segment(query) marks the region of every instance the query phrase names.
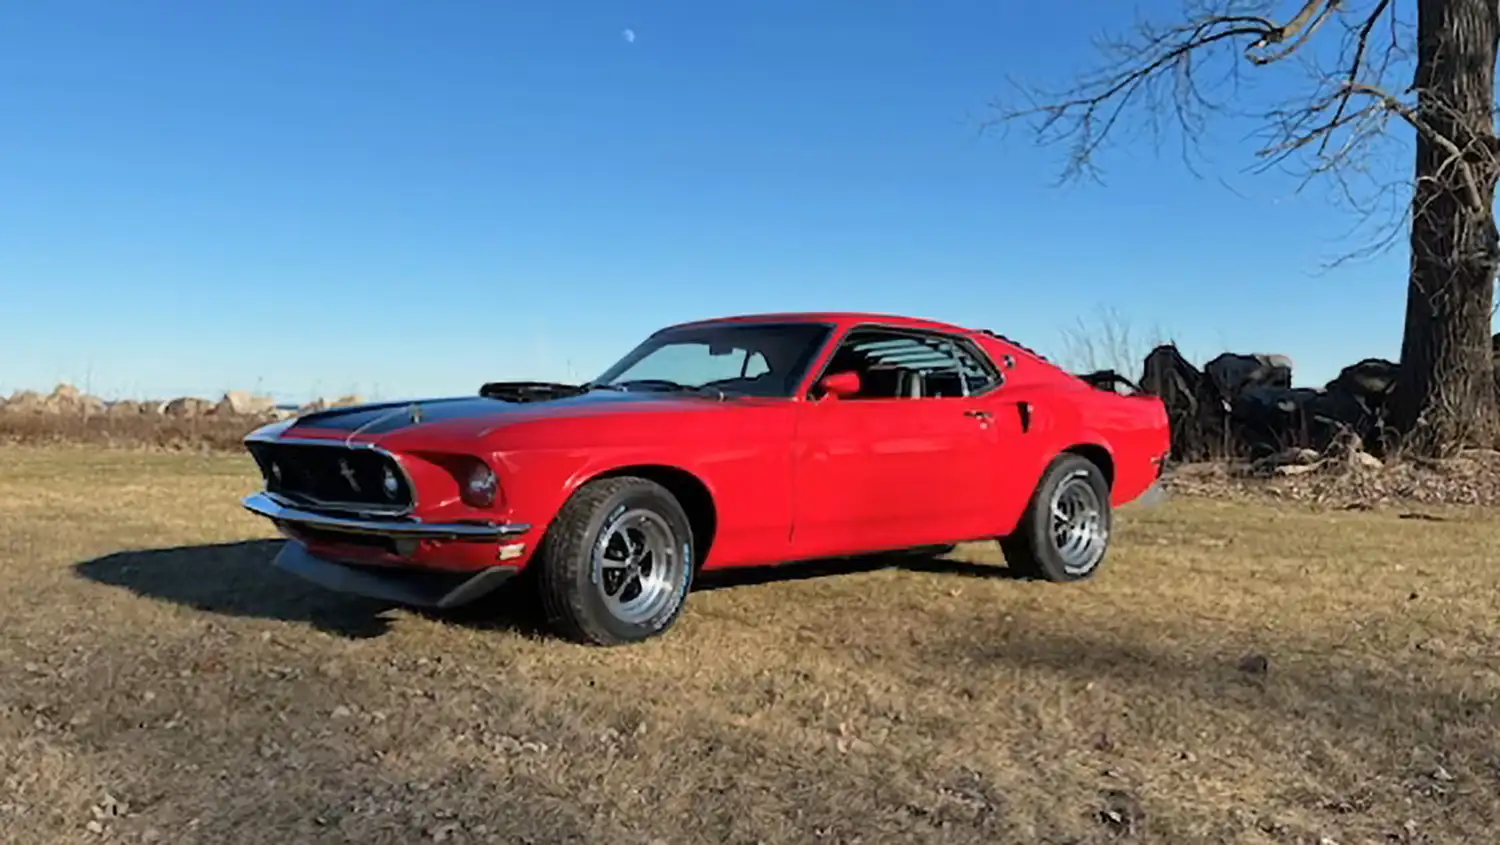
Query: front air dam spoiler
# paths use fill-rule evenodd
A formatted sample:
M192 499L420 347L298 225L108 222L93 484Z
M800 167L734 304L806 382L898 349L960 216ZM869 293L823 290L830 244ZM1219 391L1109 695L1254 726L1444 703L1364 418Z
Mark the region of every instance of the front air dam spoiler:
M447 609L469 604L496 590L519 572L517 567L495 566L474 572L453 573L435 570L397 567L368 567L342 563L313 555L302 542L287 541L271 564L276 568L333 591L405 605L436 609Z

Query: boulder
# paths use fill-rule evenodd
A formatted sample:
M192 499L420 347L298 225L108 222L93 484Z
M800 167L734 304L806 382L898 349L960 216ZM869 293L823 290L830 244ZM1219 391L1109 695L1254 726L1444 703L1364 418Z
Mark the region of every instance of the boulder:
M297 415L303 415L333 408L349 407L365 403L365 398L357 394L351 394L332 399L325 397L320 397L298 408Z
M161 408L161 414L177 418L194 418L206 415L213 409L214 404L204 399L197 397L179 397L166 402Z
M1170 344L1154 348L1145 358L1141 383L1144 391L1162 397L1171 421L1174 459L1181 461L1210 459L1227 454L1262 460L1291 448L1309 448L1322 452L1341 437L1356 437L1363 443L1380 444L1383 439L1388 401L1395 388L1398 364L1382 358L1366 358L1346 367L1323 387L1292 387L1292 361L1287 355L1223 353L1210 360L1200 372ZM1496 383L1500 386L1500 336L1494 337Z
M1292 360L1285 355L1241 354L1225 352L1205 364L1204 372L1225 399L1231 401L1249 387L1291 388L1292 384Z
M225 393L216 406L212 410L213 414L227 416L249 416L262 417L271 415L275 410L275 402L272 397L252 394L247 391L230 391Z
M1342 392L1361 399L1362 401L1383 404L1394 388L1399 365L1389 360L1376 358L1367 358L1342 369L1338 375L1326 385L1327 392Z
M62 383L57 385L51 393L42 400L42 412L47 413L65 415L84 415L103 412L105 405L102 399L84 393L71 384Z
M1175 344L1164 344L1155 348L1145 359L1140 384L1142 391L1160 397L1167 409L1173 435L1172 453L1174 460L1193 461L1207 459L1221 447L1229 406L1223 397L1218 395L1209 379L1182 356Z
M35 391L25 390L18 390L4 403L3 410L12 413L41 413L45 411L45 400L43 396Z

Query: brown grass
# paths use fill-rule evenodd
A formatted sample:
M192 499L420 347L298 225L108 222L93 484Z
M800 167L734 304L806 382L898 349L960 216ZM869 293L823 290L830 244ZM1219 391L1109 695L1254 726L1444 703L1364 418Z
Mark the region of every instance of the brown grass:
M182 418L151 414L133 414L125 416L5 412L0 409L0 444L24 444L35 445L80 443L121 448L162 448L179 451L241 451L243 437L266 421L255 417L209 415L198 417Z
M947 559L844 567L822 577L723 578L695 593L678 630L645 646L601 652L533 635L530 612L519 598L455 618L431 618L321 591L267 569L273 534L236 504L257 480L243 456L135 453L84 448L0 447L0 839L10 844L97 841L196 843L407 842L1248 842L1481 842L1500 818L1499 519L1482 510L1430 509L1442 522L1385 512L1317 512L1305 506L1184 499L1122 513L1116 550L1097 580L1064 586L1010 580L989 547L964 548Z

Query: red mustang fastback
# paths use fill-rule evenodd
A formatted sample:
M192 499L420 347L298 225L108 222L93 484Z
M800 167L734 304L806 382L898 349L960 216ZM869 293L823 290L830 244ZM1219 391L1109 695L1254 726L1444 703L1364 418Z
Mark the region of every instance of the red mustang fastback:
M998 539L1010 568L1053 582L1085 579L1099 568L1109 542L1112 508L1139 497L1156 483L1169 450L1168 418L1159 398L1103 390L994 332L886 315L818 313L745 316L681 324L658 331L594 380L580 385L531 382L486 383L476 396L369 404L314 413L259 428L245 440L264 477L265 490L244 499L246 508L272 520L288 538L275 564L328 588L418 606L451 607L472 601L524 571L558 634L601 646L638 641L664 632L679 618L696 572Z

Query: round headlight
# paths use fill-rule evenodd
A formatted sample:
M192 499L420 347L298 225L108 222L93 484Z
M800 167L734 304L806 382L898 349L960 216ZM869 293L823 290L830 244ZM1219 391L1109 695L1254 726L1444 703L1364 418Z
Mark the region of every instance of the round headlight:
M476 464L470 472L465 485L464 498L468 504L478 507L488 507L494 504L497 490L497 479L495 474L489 466L481 462Z

